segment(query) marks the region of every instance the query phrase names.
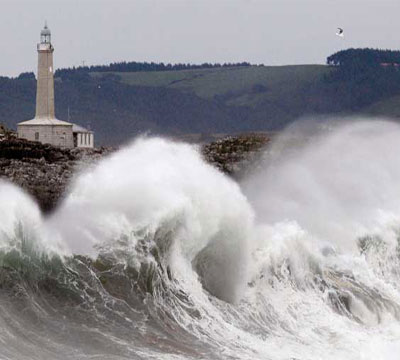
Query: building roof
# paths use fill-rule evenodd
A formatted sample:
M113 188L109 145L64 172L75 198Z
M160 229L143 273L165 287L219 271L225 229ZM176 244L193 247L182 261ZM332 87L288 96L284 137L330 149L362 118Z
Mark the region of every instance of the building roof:
M73 126L73 124L65 121L60 120L53 118L54 119L46 118L34 118L34 119L18 123L18 125L43 125L62 126L69 126L67 125Z
M86 133L92 133L92 131L85 128L79 125L75 124L73 124L73 132Z

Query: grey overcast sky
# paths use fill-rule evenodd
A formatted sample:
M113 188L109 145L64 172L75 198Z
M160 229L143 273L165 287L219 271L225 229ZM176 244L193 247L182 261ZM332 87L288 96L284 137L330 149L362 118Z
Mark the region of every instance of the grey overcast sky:
M275 65L317 63L324 63L327 56L341 49L352 47L372 47L398 49L400 45L400 0L0 0L0 33L2 37L2 47L0 61L0 75L15 76L23 71L36 71L36 47L41 29L46 19L52 32L52 41L55 48L55 68L81 65L83 61L87 64L105 64L118 61L139 61L199 63L204 62L236 62L247 61L258 64ZM338 26L344 28L346 36L342 39L334 35Z

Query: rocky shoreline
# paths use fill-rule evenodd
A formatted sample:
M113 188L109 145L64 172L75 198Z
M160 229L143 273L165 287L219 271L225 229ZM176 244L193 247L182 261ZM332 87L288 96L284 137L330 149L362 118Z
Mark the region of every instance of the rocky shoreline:
M97 161L112 151L110 148L88 149L62 149L49 145L10 137L0 142L0 178L4 178L21 187L36 199L43 212L48 212L56 207L66 190L72 179L74 174L85 165Z
M36 199L43 212L49 212L55 208L62 198L73 177L80 169L96 162L117 149L103 147L95 149L64 149L16 138L11 136L0 140L0 178L6 179L21 187ZM250 165L258 158L260 151L270 140L266 135L252 134L225 138L202 146L202 152L205 160L212 164L222 171L236 178L240 177L248 171Z
M247 174L248 171L253 168L254 164L259 160L261 154L261 150L265 148L272 138L264 134L256 134L246 134L235 136L229 136L211 143L203 145L202 150L203 155L206 161L215 166L223 172L237 179Z

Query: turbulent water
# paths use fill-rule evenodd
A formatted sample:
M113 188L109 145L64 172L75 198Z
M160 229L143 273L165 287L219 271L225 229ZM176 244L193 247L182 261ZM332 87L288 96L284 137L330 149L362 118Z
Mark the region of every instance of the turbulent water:
M397 359L400 350L400 126L386 121L372 120L330 125L319 131L304 125L289 129L268 148L253 174L238 184L203 161L197 148L160 139L140 139L78 176L60 207L50 217L44 217L33 200L19 188L4 181L0 181L0 359L372 359Z

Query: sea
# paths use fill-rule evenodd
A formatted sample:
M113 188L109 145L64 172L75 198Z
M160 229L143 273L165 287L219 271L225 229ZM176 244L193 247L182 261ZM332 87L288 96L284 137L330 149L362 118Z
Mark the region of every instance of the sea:
M248 174L239 180L232 179L204 161L199 147L156 137L142 137L76 175L59 207L51 214L42 214L35 200L15 185L0 179L0 360L64 359L142 359L357 360L400 359L400 126L390 120L357 118L344 121L301 122L284 131L274 139Z

